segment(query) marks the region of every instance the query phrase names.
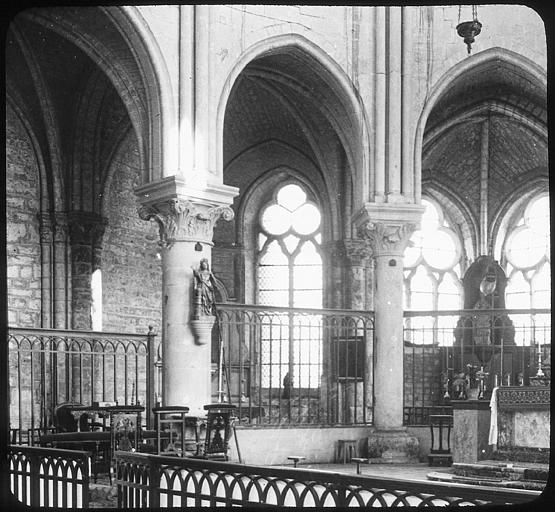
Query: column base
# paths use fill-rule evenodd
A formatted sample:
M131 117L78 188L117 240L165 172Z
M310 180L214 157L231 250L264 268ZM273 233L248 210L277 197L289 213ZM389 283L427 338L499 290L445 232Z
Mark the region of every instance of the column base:
M378 458L380 463L415 463L419 462L419 442L417 438L408 434L405 430L389 430L385 431L375 431L367 438L368 446L368 458Z

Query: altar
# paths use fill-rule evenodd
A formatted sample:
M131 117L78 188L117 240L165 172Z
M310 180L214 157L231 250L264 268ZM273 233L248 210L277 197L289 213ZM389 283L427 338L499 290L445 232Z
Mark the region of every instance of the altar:
M505 386L497 390L497 432L496 439L497 443L494 447L493 458L505 460L518 460L524 462L549 462L550 444L550 386ZM492 409L492 415L496 414Z
M506 275L497 262L488 256L480 256L468 269L463 279L465 299L463 312L454 331L455 339L452 362L453 377L448 388L453 410L453 462L458 463L475 463L489 459L526 462L548 462L550 450L550 368L551 343L540 343L533 335L528 345L522 343L522 334L519 344L515 343L515 329L505 306Z

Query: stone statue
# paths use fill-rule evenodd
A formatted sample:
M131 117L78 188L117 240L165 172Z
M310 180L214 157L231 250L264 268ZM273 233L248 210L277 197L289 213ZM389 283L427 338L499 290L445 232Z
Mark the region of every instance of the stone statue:
M198 319L202 316L215 316L215 292L216 286L215 279L209 268L208 259L204 258L200 262L200 270L193 269L194 279L195 279L194 286L194 312L193 317Z

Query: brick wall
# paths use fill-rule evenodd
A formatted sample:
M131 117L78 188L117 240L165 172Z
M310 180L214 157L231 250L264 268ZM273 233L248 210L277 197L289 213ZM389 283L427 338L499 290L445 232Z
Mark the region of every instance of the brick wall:
M140 183L140 170L136 138L130 134L111 163L115 170L107 200L107 216L109 221L104 237L102 257L103 315L103 330L136 333L147 333L149 325L153 325L156 331L160 333L161 319L161 299L162 287L161 260L157 258L158 246L158 229L156 223L142 221L138 216L138 203L132 190Z
M9 106L6 110L6 192L7 210L6 214L7 234L7 285L9 290L8 301L8 322L10 326L29 327L40 327L41 322L40 253L39 224L37 217L39 210L39 170L30 140L24 128Z

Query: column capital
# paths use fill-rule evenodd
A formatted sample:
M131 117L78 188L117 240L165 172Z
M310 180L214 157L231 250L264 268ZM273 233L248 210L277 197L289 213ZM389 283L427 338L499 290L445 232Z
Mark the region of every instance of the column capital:
M368 240L373 250L375 256L394 256L401 257L413 232L419 227L421 217L424 211L424 206L409 204L393 204L389 205L372 203L367 203L355 217L355 223L359 237Z
M361 237L369 240L374 252L374 256L394 256L401 257L407 245L411 235L415 230L417 226L413 223L405 223L400 225L369 221L364 225L360 226L358 232Z
M142 205L139 209L139 217L144 220L155 220L159 227L160 242L161 247L170 248L175 241L201 242L212 245L213 229L216 222L221 217L229 221L234 218L234 213L230 206L234 197L238 194L238 188L221 185L207 185L205 189L194 189L185 186L184 182L173 176L168 178L139 187L135 191Z
M54 214L53 224L54 242L61 243L66 243L68 238L69 232L69 228L67 214L62 212L58 212Z

